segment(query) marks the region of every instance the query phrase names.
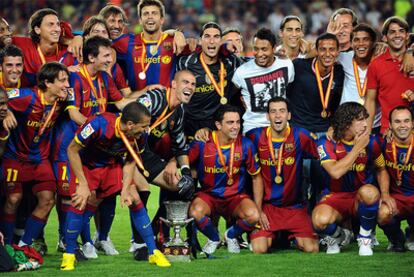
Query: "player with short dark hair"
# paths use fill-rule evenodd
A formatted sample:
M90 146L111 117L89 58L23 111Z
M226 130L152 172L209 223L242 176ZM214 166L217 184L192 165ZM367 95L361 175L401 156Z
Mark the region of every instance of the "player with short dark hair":
M189 213L194 218L199 230L209 239L202 251L208 254L213 254L220 243L219 235L210 217L216 214L222 215L229 219L233 217L239 218L235 224L225 231L225 235L228 251L232 253L240 253L240 247L236 238L244 232L252 230L254 226L259 220L259 212L257 207L262 207L263 186L257 154L251 141L239 134L240 128L240 116L238 108L228 105L224 105L219 108L215 114L214 118L217 131L211 132L208 142L194 141L189 152L190 161L196 170L201 185L201 189L192 202ZM246 173L251 175L253 180L254 203L245 192Z
M13 45L6 45L0 52L0 65L1 69L0 74L0 88L7 90L21 87L21 76L23 72L23 54L20 48Z
M144 239L148 247L149 262L158 266L165 267L171 266L164 256L156 247L150 222L148 215L136 192L135 185L131 185L133 176L137 166L146 175L148 174L139 156L141 151L137 143L137 139L145 139L146 133L150 123L150 112L140 103L132 102L124 108L122 115L107 113L100 114L91 118L80 127L68 148L68 156L72 170L79 181L74 192L71 196L72 200L70 209L67 215L67 222L65 232L66 247L61 266L61 270L74 270L75 257L74 252L77 246L76 240L81 231L84 220L84 209L88 203L98 203L104 198L122 189L121 196L121 204L129 206L134 224ZM96 196L91 197L91 191L96 191ZM124 163L123 159L127 154L128 158ZM75 182L73 177L68 182Z
M266 253L272 244L276 232L286 230L296 238L298 248L306 252L318 252L318 243L317 236L313 230L311 219L307 213L306 201L302 189L302 162L305 157L317 159L316 145L310 133L305 129L289 126L288 121L290 117L289 105L286 99L281 97L274 97L268 101L267 116L270 122L270 127L254 128L247 135L253 142L257 149L263 178L264 190L263 205L261 215L260 226L253 231L251 237L252 249L254 253Z
M380 194L374 183L378 182L381 187L388 181L388 175L385 168L384 158L381 152L381 146L379 141L375 136L371 136L367 126L368 113L362 105L354 102L349 102L341 105L336 112L333 119L333 137L335 142L322 137L318 142L318 151L322 166L327 174L327 187L322 191L321 200L313 211L312 216L313 225L323 238L327 245L327 254L335 254L340 252L340 245L345 243L347 232L338 225L351 218L357 218L361 222L358 236L359 256L368 256L373 255L371 243L371 231L376 225L376 219L379 206Z
M15 214L23 194L23 186L30 186L38 201L37 205L31 216L27 221L24 234L19 242L19 246L31 245L33 240L37 238L44 227L49 214L54 204L56 182L50 161L50 146L52 139L52 129L64 106L58 101L66 98L69 86L68 79L69 74L65 66L54 61L43 65L37 77L38 89L15 89L8 91L9 107L14 114L18 122L17 128L12 130L7 144L2 166L4 183L7 188L7 201L4 209L5 215L2 219L2 224L7 243L11 243L15 219Z

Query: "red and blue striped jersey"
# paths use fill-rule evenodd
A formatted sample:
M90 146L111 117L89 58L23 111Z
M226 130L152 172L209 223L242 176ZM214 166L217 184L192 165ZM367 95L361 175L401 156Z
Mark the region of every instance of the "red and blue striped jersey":
M107 107L107 102L116 102L123 99L121 92L116 87L112 78L105 72L99 72L96 78L92 81L98 94L96 98L87 80L80 72L72 72L69 77L70 86L73 88L73 91L69 92L67 101L68 105L66 109L77 109L80 113L86 117L90 117L96 114L105 112ZM67 161L67 148L72 140L76 131L80 127L67 116L59 122L54 140L53 151L53 159L60 161ZM100 78L101 82L100 81L101 88L98 87L98 77Z
M372 135L368 144L364 151L361 152L347 173L337 180L332 178L331 179L327 173L327 180L326 184L329 184L328 190L332 192L353 192L358 190L362 186L366 184L376 184L376 179L374 173L375 167L379 168L383 168L385 165L384 157L381 151L381 144L379 140L376 136ZM347 142L343 141L336 143L324 137L318 140L318 145L317 149L322 164L343 159L353 148L353 142Z
M281 161L282 162L281 173L282 183L276 183L275 178L277 175L277 169L271 157L268 141L268 136L271 132L270 127L265 127L261 128L256 128L250 131L246 134L257 148L264 185L264 201L280 207L299 206L303 204L305 200L302 188L302 178L303 158L319 159L316 149L316 143L311 136L310 132L302 128L291 127L288 135L284 143ZM278 161L279 150L282 144L283 140L272 139L272 143L275 154L275 160Z
M24 71L22 77L22 87L31 87L36 86L36 76L43 64L41 58L37 49L38 45L32 41L32 39L28 37L12 37L12 43L21 49L23 53L24 61ZM67 47L59 44L57 51L51 55L45 55L44 57L46 62L51 62L53 61L58 62L61 58L67 51Z
M405 145L395 144L396 148L396 153L397 163L393 157L392 142L383 142L383 153L385 160L385 164L388 172L390 176L390 191L396 193L401 193L408 196L414 195L414 154L412 151L410 157L406 164L406 157L409 145ZM401 182L398 182L398 176L397 170L402 172L401 178L402 176Z
M103 167L115 163L122 163L123 157L125 157L128 151L115 127L120 123L120 115L106 112L105 113L96 115L90 118L77 130L74 138L77 143L83 147L83 149L80 153L83 165L89 166L93 168L98 167Z
M190 148L189 153L190 163L196 168L199 180L202 186L202 191L209 193L216 197L225 198L244 192L246 179L246 174L255 175L260 173L260 167L258 163L258 157L253 144L251 140L240 135L236 138L234 149L233 180L231 185L228 184L228 177L224 167L220 163L218 152L215 144L210 133L210 137L207 142L193 141ZM229 167L230 145L225 146L221 146L221 150L226 161L227 167Z
M55 111L43 134L39 138L38 134L41 127L44 123L53 105L45 102L42 93L35 88L25 88L23 89L14 89L7 92L9 100L8 104L9 108L14 114L18 123L17 127L10 132L10 136L6 145L6 149L4 155L5 158L36 163L40 163L41 161L49 158L50 154L50 147L52 139L52 133L53 127L63 108L64 103L58 103Z
M132 91L140 90L144 88L148 85L156 84L160 84L166 87L170 87L175 71L177 59L173 52L173 36L167 36L161 43L156 52L154 52L158 41L144 41L145 45L140 35L130 34L124 34L113 41L113 47L117 53L117 62L119 62L126 76L129 86ZM142 58L143 45L146 46L146 54L144 60L144 66L149 62L151 63L146 73L146 79L142 80L137 77L142 70L141 60Z

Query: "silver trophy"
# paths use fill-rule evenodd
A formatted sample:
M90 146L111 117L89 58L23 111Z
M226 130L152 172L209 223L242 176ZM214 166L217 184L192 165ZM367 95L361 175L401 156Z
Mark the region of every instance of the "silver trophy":
M190 261L191 259L190 255L191 251L190 247L187 242L183 241L180 236L181 228L185 227L187 224L193 220L193 218L188 218L188 211L190 202L176 201L165 201L164 204L166 208L167 219L160 217L160 218L165 224L173 229L174 234L168 242L164 243L163 248L163 252L167 259L172 262L181 261Z

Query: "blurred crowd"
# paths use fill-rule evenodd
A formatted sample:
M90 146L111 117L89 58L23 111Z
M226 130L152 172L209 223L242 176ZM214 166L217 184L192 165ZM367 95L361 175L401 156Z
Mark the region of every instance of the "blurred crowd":
M414 26L414 0L312 0L308 1L296 0L196 0L163 0L167 13L165 28L181 28L187 37L198 37L201 25L209 21L216 21L224 27L238 27L244 36L245 49L249 50L250 39L258 28L265 26L270 27L274 32L278 30L280 23L284 16L291 14L299 16L305 24L305 33L308 39L313 40L325 30L332 11L341 7L347 7L353 9L361 20L368 23L376 29L380 30L384 19L393 15L399 15L406 19L410 26ZM74 31L81 31L82 24L91 16L97 13L108 1L102 0L39 0L35 1L23 0L1 0L0 5L0 13L14 28L16 34L27 35L27 20L33 12L39 8L48 7L52 8L59 12L61 19L71 23ZM110 2L122 6L129 18L129 31L136 33L140 32L136 10L137 0L111 0Z

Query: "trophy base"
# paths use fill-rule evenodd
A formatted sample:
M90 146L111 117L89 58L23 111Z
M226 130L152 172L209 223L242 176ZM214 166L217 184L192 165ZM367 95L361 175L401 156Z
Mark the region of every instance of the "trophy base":
M167 259L171 262L190 262L191 258L190 254L191 252L191 248L186 246L164 246L163 251L163 252Z

